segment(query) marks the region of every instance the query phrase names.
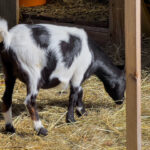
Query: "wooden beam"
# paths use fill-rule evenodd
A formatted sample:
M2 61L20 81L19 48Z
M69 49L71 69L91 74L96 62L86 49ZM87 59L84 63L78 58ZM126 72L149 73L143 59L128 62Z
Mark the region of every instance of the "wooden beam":
M0 16L4 18L8 21L9 28L15 25L19 19L19 0L0 0Z
M127 150L141 150L141 16L141 0L125 0L125 36L126 56L126 83L127 81L126 90L126 100L127 106L126 104L127 118Z

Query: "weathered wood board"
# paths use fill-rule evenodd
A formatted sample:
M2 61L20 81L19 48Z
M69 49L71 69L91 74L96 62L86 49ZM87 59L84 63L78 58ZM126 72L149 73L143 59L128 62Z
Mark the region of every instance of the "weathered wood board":
M18 0L0 0L0 16L4 18L8 21L9 28L13 26L18 22L19 16L19 5Z
M110 37L113 43L117 44L118 45L124 45L124 0L110 0L109 3L109 31Z
M125 42L126 52L125 50L126 56L126 111L127 136L127 150L141 150L141 0L126 0L125 3Z

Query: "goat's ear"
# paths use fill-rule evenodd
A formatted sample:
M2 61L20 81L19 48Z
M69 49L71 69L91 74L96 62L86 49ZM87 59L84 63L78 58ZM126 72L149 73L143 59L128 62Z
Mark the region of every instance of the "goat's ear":
M121 70L125 70L125 65L117 65L117 67Z

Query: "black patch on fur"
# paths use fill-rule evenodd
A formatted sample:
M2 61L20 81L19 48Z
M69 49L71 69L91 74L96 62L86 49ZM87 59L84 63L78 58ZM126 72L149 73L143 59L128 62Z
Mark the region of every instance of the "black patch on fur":
M95 68L93 66L93 60L84 74L84 79L83 77L82 83L93 74L94 74L95 70Z
M6 132L15 133L15 129L12 124L6 124L5 129Z
M32 106L35 106L35 102L36 98L37 95L35 94L33 95L31 95L31 102Z
M51 80L49 78L51 74L55 69L57 64L57 60L55 56L52 52L48 52L47 57L47 63L46 67L44 67L41 73L42 77L40 81L39 82L38 88L45 88L43 89L51 88L56 86L61 82L56 78L55 78Z
M32 30L32 34L33 38L35 41L37 45L44 49L47 49L50 43L49 44L50 37L49 33L46 28L47 27L45 27L41 25L28 25L28 27Z
M10 77L7 76L6 80L5 78L5 84L6 86L4 94L2 98L3 102L2 106L2 110L3 112L7 112L11 106L12 102L12 95L15 82L16 78L12 76L13 77L8 76Z
M4 48L4 45L2 41L0 44L0 50L1 52Z
M16 55L13 51L14 50L10 49L6 51L2 51L1 54L2 63L4 67L4 72L6 76L7 78L7 76L11 76L11 77L13 76L20 79L20 80L28 85L29 83L28 74L23 70L19 61Z
M71 35L70 34L69 41L68 43L64 41L63 40L60 44L63 56L63 61L64 61L67 68L69 68L72 64L75 57L79 55L81 51L82 43L79 37L78 37Z

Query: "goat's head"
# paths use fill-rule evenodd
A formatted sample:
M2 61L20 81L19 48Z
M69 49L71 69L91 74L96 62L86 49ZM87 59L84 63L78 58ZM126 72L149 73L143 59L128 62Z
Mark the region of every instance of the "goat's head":
M120 75L117 79L117 77L111 78L105 82L104 81L104 85L105 89L115 102L117 104L122 104L124 100L124 94L126 86L125 72L126 71L122 70Z

